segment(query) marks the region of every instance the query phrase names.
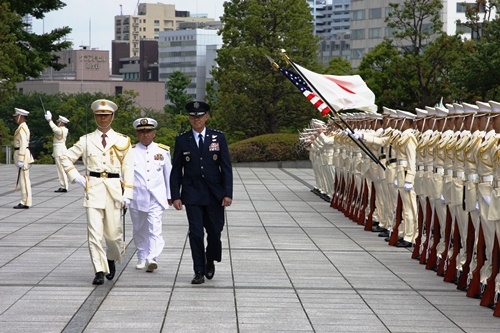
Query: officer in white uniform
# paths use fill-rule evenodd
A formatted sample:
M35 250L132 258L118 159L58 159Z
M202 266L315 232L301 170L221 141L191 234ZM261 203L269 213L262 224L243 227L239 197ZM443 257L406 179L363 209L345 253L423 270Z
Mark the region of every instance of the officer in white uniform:
M16 190L18 185L20 187L22 196L20 203L12 208L17 209L28 209L32 204L32 194L29 170L30 166L34 161L29 148L30 135L30 131L26 122L29 112L23 109L15 108L15 112L13 116L17 124L19 125L14 134L14 162L18 170L17 176L18 180L18 184L16 182Z
M133 123L139 143L132 148L134 159L134 197L129 207L133 226L134 243L136 244L138 261L136 269L144 269L148 272L152 272L159 267L157 261L165 245L162 233L162 214L171 204L169 180L172 167L169 146L153 142L156 135L157 120L149 118L139 118Z
M117 106L114 102L102 98L93 102L91 106L98 129L93 132L81 137L73 147L69 148L67 154L60 157L61 163L71 182L80 184L85 190L83 206L86 206L89 250L95 273L93 284L99 285L104 283L104 273L109 281L115 276L115 261L121 263L122 257L121 251L123 234L120 211L123 206L128 206L133 196L134 168L133 155L131 151L130 138L114 131L111 126ZM81 175L75 167L74 163L81 158L86 167L86 175ZM104 238L107 247L105 252L102 243Z
M54 134L53 143L53 151L52 155L55 161L56 168L60 186L55 192L63 193L67 192L69 188L69 184L67 176L62 167L60 162L59 157L66 154L67 150L66 144L66 140L68 135L68 130L66 125L70 121L66 118L60 115L57 121L57 126L52 120L52 116L51 111L46 111L45 118L48 122Z

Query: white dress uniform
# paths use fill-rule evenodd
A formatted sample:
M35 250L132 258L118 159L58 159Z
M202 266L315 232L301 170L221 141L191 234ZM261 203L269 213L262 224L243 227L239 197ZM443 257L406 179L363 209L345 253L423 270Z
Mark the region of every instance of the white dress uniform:
M60 185L60 189L69 190L69 185L67 175L64 171L60 162L59 157L65 155L67 151L66 141L68 134L68 129L64 126L57 126L51 119L49 124L54 134L53 143L53 151L52 155L55 161L57 172L58 177ZM67 123L70 121L65 118L60 116L58 122L62 122Z
M18 162L22 162L23 166L19 174L19 187L20 187L22 196L20 204L28 207L32 206L32 194L29 170L29 164L33 164L34 160L29 149L30 131L26 122L20 123L14 134L14 163L18 169ZM21 109L15 108L16 111L14 116L18 115L27 116L29 112Z
M125 198L129 200L133 198L134 166L133 157L131 150L130 138L111 129L106 134L106 147L103 148L101 132L97 130L80 138L74 146L68 149L67 154L60 157L61 163L71 182L81 175L72 163L81 158L88 172L87 187L83 202L87 212L88 244L91 258L95 272L110 273L107 259L121 262L122 256L121 252L123 231L120 216L120 211ZM94 103L113 103L105 100L99 100L93 103L94 112L99 112L94 107ZM104 238L107 248L104 252L103 243Z
M147 262L156 261L162 251L165 244L162 233L162 212L169 207L170 191L169 180L172 167L171 163L171 159L168 146L162 145L153 142L147 146L139 143L132 149L134 158L134 197L129 207L133 225L134 242L137 249L137 259L147 260Z

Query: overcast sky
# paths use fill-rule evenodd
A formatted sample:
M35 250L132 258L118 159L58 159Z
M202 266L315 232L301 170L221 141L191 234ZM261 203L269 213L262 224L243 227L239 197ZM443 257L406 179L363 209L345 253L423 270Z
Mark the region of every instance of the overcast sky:
M93 48L97 48L101 50L111 50L111 42L114 37L114 16L122 14L125 15L133 15L136 9L138 3L157 3L174 4L176 9L190 11L191 14L208 14L208 17L218 20L223 13L223 6L224 0L166 0L160 1L140 0L62 0L67 4L64 8L58 11L54 11L47 14L44 20L33 20L33 31L37 33L48 32L55 28L59 27L68 26L72 28L72 32L67 36L69 41L73 42L75 50L81 45L89 45Z

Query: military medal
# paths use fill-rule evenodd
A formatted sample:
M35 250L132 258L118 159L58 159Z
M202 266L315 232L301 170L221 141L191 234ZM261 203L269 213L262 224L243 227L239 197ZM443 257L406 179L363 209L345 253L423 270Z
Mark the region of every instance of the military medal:
M218 157L218 155L216 154L213 155L213 160L216 161Z

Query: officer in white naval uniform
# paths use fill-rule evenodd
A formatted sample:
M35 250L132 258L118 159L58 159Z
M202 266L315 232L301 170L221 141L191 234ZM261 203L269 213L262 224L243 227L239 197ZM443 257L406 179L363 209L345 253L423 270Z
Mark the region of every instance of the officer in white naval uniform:
M53 143L53 151L52 155L55 161L56 168L59 181L60 185L58 189L53 192L58 192L63 193L67 192L69 188L69 184L67 176L63 169L59 159L59 157L66 154L67 150L66 144L66 140L68 135L68 130L65 124L70 123L68 119L60 115L57 121L57 126L52 120L52 115L51 111L46 111L45 118L48 122L54 134Z
M169 146L153 142L156 135L157 120L149 118L141 118L134 121L133 125L136 130L136 134L139 141L132 149L134 158L134 197L129 206L133 227L134 242L136 246L138 262L135 268L140 269L146 268L146 272L152 272L159 267L157 261L165 244L162 233L162 214L172 203L170 196L169 176L172 168Z
M95 273L93 284L99 285L104 283L104 273L109 281L115 276L115 261L121 262L122 258L121 252L123 232L120 217L121 206L128 206L133 197L134 165L130 142L130 138L114 131L111 126L117 106L114 102L102 98L93 102L91 106L97 126L97 130L80 138L74 146L68 149L68 153L60 158L61 163L71 182L76 182L85 188L84 204L87 214L88 243L91 259ZM81 175L73 164L81 157L89 174ZM107 248L105 252L102 243L105 238Z

